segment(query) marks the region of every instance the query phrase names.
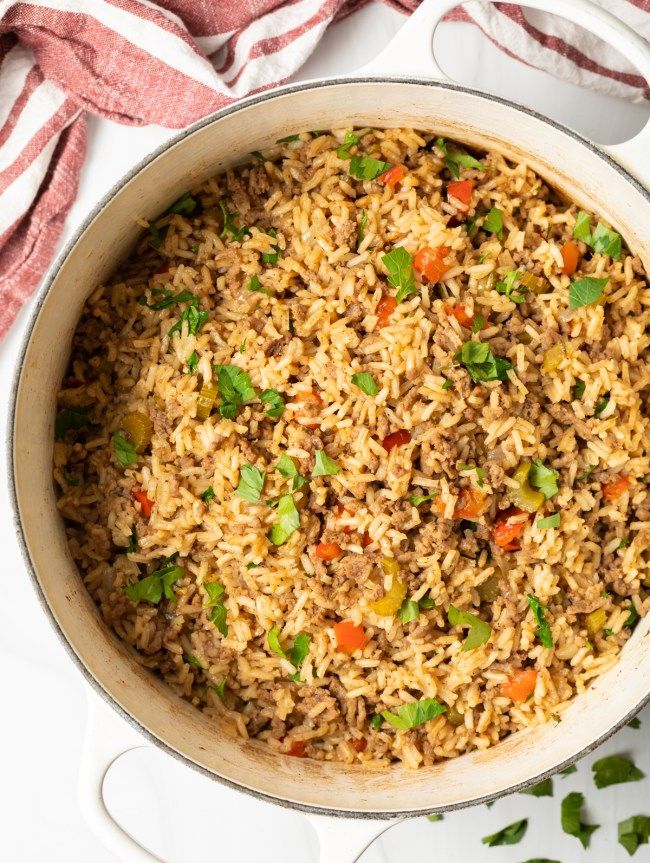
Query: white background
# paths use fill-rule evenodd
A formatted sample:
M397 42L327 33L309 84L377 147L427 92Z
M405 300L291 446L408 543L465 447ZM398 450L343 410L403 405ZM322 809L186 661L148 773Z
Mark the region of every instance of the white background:
M0 594L0 670L3 693L0 712L0 859L12 862L117 863L114 855L105 850L83 822L77 802L76 783L86 716L86 700L80 676L50 628L27 580L11 520L3 459L0 465L0 523L2 587ZM590 774L591 755L573 776L556 779L553 800L517 795L498 801L491 809L480 807L448 815L438 824L419 819L395 827L363 854L362 863L494 861L516 863L540 856L569 863L588 859L593 863L628 860L626 852L616 843L616 822L633 814L650 814L650 779L596 792ZM109 808L130 830L169 862L225 859L239 863L311 863L318 859L315 834L302 815L258 802L201 777L160 752L146 748L123 757L109 773L105 790ZM623 140L642 125L647 110L579 90L505 57L473 27L462 24L442 24L435 39L438 61L455 79L513 98L604 142ZM125 171L172 133L156 127L134 129L91 118L88 157L82 173L80 190L61 241L65 243L90 208ZM350 72L372 58L388 41L401 22L400 13L374 3L330 30L298 79ZM560 799L572 789L586 794L588 820L603 824L585 854L576 839L563 835L559 821ZM650 709L645 709L640 730L624 729L599 752L629 752L650 778ZM12 374L30 306L26 307L0 350L0 419L4 428ZM522 817L529 817L528 834L518 846L490 849L480 844L480 838ZM634 861L650 861L650 846L642 846Z

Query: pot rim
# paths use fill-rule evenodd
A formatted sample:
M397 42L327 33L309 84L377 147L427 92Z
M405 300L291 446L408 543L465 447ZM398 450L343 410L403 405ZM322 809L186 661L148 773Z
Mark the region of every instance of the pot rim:
M592 752L630 721L650 700L650 688L644 697L609 729L576 754L533 778L511 786L507 789L445 806L412 810L341 810L311 805L261 792L202 766L168 744L143 725L138 718L124 709L92 673L68 640L55 617L39 582L24 532L19 510L14 461L14 431L19 388L26 355L40 312L61 267L91 223L107 207L118 192L152 162L171 148L203 128L245 108L266 103L284 95L333 86L373 83L384 84L405 84L444 89L467 94L516 110L544 123L573 139L599 157L617 172L650 202L650 191L602 148L576 131L532 109L502 97L483 92L477 89L434 79L420 79L410 76L352 75L319 79L280 87L250 96L196 121L157 147L137 163L112 186L89 212L51 265L34 297L34 303L20 345L17 364L12 377L6 434L7 472L12 515L18 542L29 577L39 602L62 645L88 684L108 706L149 742L180 762L214 781L263 801L308 814L342 818L374 820L401 819L464 809L492 801L516 792L555 775L562 769Z

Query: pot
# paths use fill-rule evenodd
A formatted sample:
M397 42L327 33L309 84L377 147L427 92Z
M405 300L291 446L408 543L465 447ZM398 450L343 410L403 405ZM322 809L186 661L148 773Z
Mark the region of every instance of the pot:
M414 772L395 766L383 772L281 756L259 742L234 739L137 663L130 651L104 625L69 554L51 479L55 394L67 365L72 335L89 291L105 280L133 245L139 232L134 217L155 217L188 188L245 159L249 151L267 147L279 137L309 128L413 126L525 160L541 175L585 208L601 214L622 234L650 271L650 250L644 244L650 235L650 125L626 144L600 148L572 131L514 104L446 81L431 57L432 36L438 22L456 0L425 0L378 59L354 77L309 82L258 95L194 124L133 169L96 207L49 273L38 297L22 349L10 414L10 474L17 526L27 566L44 609L92 691L88 736L81 773L80 802L91 825L120 856L137 863L158 860L112 822L102 800L102 782L109 765L124 751L145 739L210 777L255 796L311 813L322 838L321 861L353 861L376 835L400 818L470 806L512 792L552 774L592 749L637 713L650 695L650 615L640 622L616 666L573 702L560 725L551 724L515 733L492 748ZM591 0L528 0L527 5L566 17L599 35L626 55L650 82L650 48L641 38Z

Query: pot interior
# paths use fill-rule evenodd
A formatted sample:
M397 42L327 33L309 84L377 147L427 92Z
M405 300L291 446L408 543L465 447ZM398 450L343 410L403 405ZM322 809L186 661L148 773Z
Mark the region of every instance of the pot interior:
M211 122L204 121L139 169L101 205L64 258L43 293L27 343L16 394L13 434L15 489L20 523L37 585L60 630L86 671L113 701L167 748L213 775L260 794L305 806L348 812L397 813L449 808L498 794L538 777L575 757L627 719L650 692L650 616L640 622L616 667L597 681L571 705L560 724L551 723L512 735L495 747L414 772L395 767L383 772L274 755L264 744L237 740L179 697L138 664L129 650L106 628L85 589L69 554L50 476L56 392L67 364L72 335L87 295L110 275L140 234L137 218L156 216L188 188L248 157L250 150L265 148L286 134L316 128L413 126L524 160L578 203L608 218L650 270L650 257L642 242L650 235L650 205L647 194L594 148L540 118L495 99L455 87L419 82L367 80L301 86L252 100Z

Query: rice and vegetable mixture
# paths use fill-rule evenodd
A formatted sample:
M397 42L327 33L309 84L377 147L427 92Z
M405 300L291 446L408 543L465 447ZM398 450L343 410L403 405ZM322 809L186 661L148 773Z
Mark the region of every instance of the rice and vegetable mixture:
M562 198L526 166L411 130L295 134L243 166L191 190L144 230L137 249L109 284L92 292L74 337L70 367L59 394L54 471L71 551L106 622L176 691L206 713L288 755L382 767L397 760L412 768L491 746L516 729L559 717L569 701L612 665L639 618L650 608L649 382L648 361L650 293L643 269L611 227Z

